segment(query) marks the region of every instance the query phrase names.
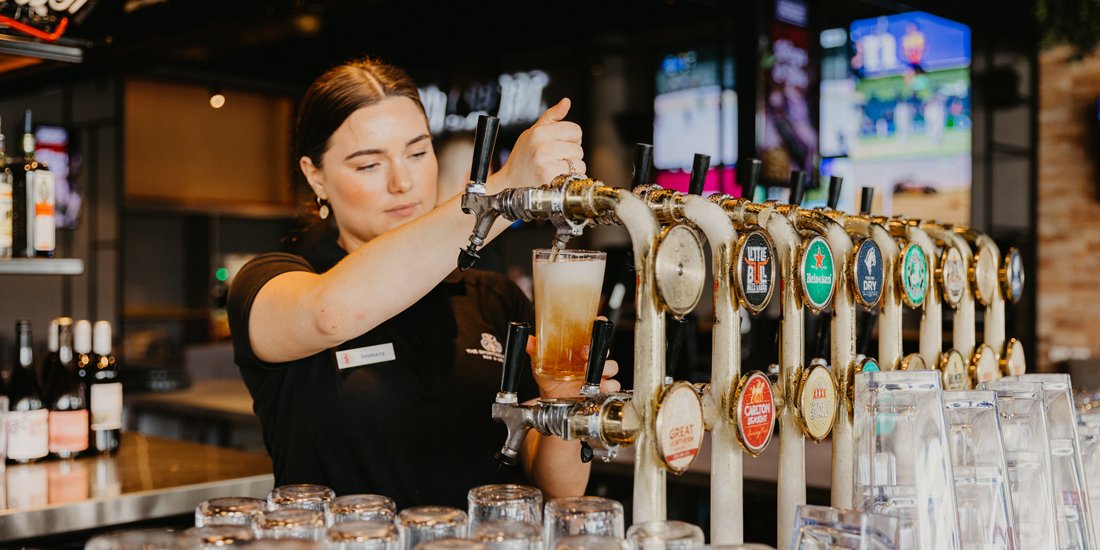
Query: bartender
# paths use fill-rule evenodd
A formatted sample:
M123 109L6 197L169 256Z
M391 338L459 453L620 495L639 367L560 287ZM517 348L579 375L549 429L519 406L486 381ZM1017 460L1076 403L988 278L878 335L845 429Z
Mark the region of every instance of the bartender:
M426 114L414 82L402 69L369 57L334 67L314 81L303 96L297 115L295 137L300 168L316 197L318 217L332 227L304 256L272 252L255 257L238 272L229 290L228 309L236 363L250 392L272 462L276 485L311 483L327 485L339 494L372 493L392 497L400 508L433 503L465 508L467 490L482 484L519 481L539 486L546 498L584 494L590 467L580 461L579 443L530 433L522 453L522 471L502 472L494 456L504 440L506 430L491 419L490 408L500 383L507 326L510 321L533 321L533 305L515 284L496 272L455 270L457 253L465 245L474 220L461 212L459 196L437 204L437 166ZM581 127L565 120L571 101L562 99L519 136L507 162L488 179L488 192L545 183L573 168L584 173ZM527 368L520 398L577 396L581 383L536 378ZM618 391L615 361L605 363L603 391ZM500 220L489 236L497 236L508 224Z

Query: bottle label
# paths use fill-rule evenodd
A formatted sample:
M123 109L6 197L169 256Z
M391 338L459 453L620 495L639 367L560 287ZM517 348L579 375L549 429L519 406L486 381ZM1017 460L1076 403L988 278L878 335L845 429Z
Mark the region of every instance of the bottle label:
M75 410L73 411L50 411L48 419L49 425L49 452L53 453L66 452L80 452L86 450L89 444L88 431L88 410Z
M36 251L51 252L55 250L56 246L55 203L55 184L52 172L44 170L36 170L33 177L34 185L34 246Z
M90 394L91 424L92 430L107 430L122 429L122 415L123 399L121 383L114 382L103 384L92 384Z
M44 409L29 411L10 411L7 416L8 430L8 446L7 450L8 458L15 460L28 460L42 458L48 453L48 411Z
M7 489L8 493L7 508L11 510L22 510L43 507L48 505L48 469L38 464L27 464L25 465L14 465L8 468L6 472Z
M3 255L6 250L9 254L13 243L13 226L14 222L13 199L13 185L10 173L0 172L0 255Z

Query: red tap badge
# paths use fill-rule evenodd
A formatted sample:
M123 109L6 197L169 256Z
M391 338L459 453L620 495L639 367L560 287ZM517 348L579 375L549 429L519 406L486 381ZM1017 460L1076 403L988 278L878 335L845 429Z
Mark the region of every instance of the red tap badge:
M740 383L736 400L736 409L737 431L742 446L753 456L760 454L768 445L773 434L775 419L775 410L771 382L764 373L753 371L744 376Z

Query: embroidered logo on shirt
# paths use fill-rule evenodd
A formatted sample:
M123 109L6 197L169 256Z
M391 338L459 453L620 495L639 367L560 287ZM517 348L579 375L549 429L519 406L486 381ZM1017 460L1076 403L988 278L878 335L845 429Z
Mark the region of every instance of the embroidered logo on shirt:
M480 356L483 359L495 361L502 364L504 360L503 351L503 346L497 337L490 333L482 333L480 343L482 349L470 348L465 350L467 354Z

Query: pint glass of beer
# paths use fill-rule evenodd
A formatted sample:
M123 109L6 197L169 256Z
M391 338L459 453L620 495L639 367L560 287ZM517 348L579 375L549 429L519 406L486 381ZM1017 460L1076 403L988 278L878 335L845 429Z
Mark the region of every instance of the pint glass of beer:
M562 249L558 251L555 258L551 249L535 249L533 253L534 302L536 313L535 327L537 348L533 361L535 373L558 380L580 380L584 377L593 321L596 317L600 301L606 257L606 252Z

